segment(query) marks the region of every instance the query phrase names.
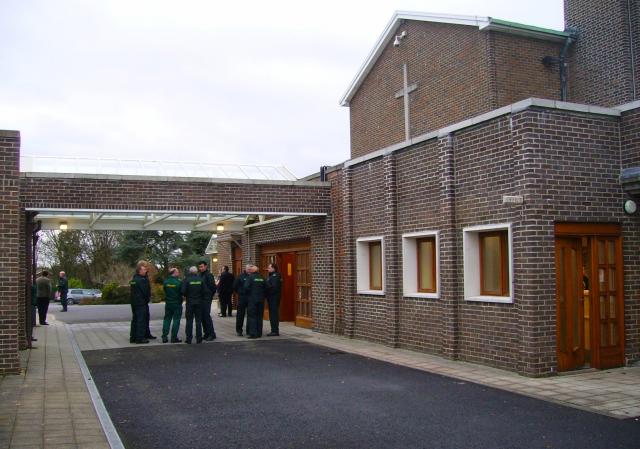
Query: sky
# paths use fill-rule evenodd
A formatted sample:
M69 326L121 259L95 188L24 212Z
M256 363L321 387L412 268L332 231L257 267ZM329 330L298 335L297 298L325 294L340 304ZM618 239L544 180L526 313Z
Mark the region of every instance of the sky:
M338 103L396 10L485 16L563 30L563 0L475 0L421 1L387 0L300 2L278 0L221 2L210 0L0 0L0 129L21 131L21 154L43 156L105 158L287 166L298 178L317 172L322 165L333 165L349 159L349 110Z

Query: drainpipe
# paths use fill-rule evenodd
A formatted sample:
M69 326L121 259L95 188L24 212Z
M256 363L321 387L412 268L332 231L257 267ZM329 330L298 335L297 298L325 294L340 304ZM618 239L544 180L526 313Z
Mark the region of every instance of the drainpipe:
M561 87L560 96L561 101L567 101L568 94L568 90L567 86L568 82L566 57L569 47L576 41L577 37L575 30L569 28L567 29L568 35L558 57L546 56L542 59L542 63L547 67L556 64L559 66L559 71Z
M632 93L634 102L637 98L636 81L635 74L636 74L635 67L634 43L634 39L632 25L633 24L632 19L631 0L627 0L628 18L629 35L630 49L631 77L632 85Z

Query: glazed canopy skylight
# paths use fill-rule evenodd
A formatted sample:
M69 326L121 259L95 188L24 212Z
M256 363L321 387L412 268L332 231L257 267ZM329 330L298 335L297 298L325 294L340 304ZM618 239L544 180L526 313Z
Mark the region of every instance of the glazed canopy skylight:
M295 181L296 177L286 168L282 166L252 165L238 164L218 164L197 162L175 161L148 161L132 159L121 159L97 158L45 156L21 155L20 160L20 171L24 173L52 173L136 176L201 178L219 179L259 180L280 181Z

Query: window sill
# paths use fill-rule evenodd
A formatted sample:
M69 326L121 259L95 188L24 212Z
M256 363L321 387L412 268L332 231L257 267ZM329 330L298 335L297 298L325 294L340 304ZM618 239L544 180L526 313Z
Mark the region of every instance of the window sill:
M378 290L360 290L362 291L357 291L357 294L362 295L372 295L383 296L385 295L384 291Z
M464 298L466 301L477 302L481 302L502 303L513 303L513 298L510 296L484 296L472 296Z
M439 293L424 293L414 292L410 292L408 293L404 293L403 296L405 298L414 298L433 299L439 299L440 297Z

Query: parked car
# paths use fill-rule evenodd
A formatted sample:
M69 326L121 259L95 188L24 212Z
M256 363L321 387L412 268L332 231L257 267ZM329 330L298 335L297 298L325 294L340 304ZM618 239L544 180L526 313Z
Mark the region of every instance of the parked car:
M99 290L93 289L70 289L67 296L68 304L79 304L82 299L89 298L101 298L102 294Z

